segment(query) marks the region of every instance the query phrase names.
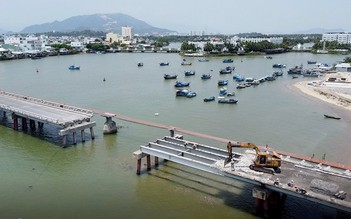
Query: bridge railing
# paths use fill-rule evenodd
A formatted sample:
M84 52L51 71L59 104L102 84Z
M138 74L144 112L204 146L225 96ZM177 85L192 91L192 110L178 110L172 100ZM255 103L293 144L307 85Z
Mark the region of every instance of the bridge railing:
M55 108L64 109L69 111L87 115L87 116L92 117L94 113L92 110L90 110L78 107L72 106L66 104L54 102L32 97L19 94L12 93L1 90L0 89L0 94L6 96L13 98L20 99L26 101L51 107Z

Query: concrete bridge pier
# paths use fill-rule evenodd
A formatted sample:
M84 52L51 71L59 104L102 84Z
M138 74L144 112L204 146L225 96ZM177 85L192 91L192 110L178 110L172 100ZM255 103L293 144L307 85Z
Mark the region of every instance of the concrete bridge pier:
M12 113L13 125L13 129L17 131L18 129L18 116L14 113Z
M112 117L110 117L106 116L105 119L106 117L106 122L104 124L103 130L103 134L113 134L117 133L117 127L116 122L112 120Z
M83 128L81 131L81 140L84 144L85 140L85 133Z
M31 119L30 118L29 123L30 129L34 131L36 128L35 121Z
M22 129L23 131L27 131L28 129L27 122L27 118L23 117L22 118L22 122L21 120L22 125Z

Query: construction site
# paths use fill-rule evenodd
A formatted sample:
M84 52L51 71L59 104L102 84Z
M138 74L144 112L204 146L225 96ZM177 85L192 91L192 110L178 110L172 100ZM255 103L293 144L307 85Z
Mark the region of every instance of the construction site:
M269 148L257 146L251 143L230 141L227 145L227 150L211 146L188 141L183 139L183 135L176 135L172 129L171 134L155 141L141 146L139 150L132 153L137 162L137 175L141 174L142 159L146 157L146 164L147 170L151 170L151 156L154 156L154 166L159 166L159 158L169 161L221 176L253 185L252 196L255 200L255 207L268 211L272 208L276 207L278 203L283 205L287 196L293 196L297 198L306 200L340 210L347 214L351 213L351 204L349 193L351 186L351 173L349 167L342 167L328 163L318 162L302 159L298 156L291 156L279 154Z

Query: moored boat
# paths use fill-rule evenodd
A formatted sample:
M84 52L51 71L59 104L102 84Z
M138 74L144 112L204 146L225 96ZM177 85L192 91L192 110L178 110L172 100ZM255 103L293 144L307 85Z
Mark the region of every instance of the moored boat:
M316 61L307 61L307 64L316 64L318 62Z
M195 75L195 71L186 71L184 72L185 76L191 76Z
M227 88L226 87L222 87L219 92L219 95L222 96L226 95L227 93Z
M223 104L235 104L239 101L238 100L232 99L220 99L219 98L218 103Z
M218 86L223 86L228 84L228 80L219 80L218 82Z
M164 79L176 79L177 77L177 75L164 74Z
M211 97L204 98L204 102L208 102L213 101L215 100L215 96L211 96Z
M203 58L202 58L197 61L201 62L209 62L209 59Z
M190 98L195 97L197 95L196 92L190 91L187 89L180 89L182 90L177 90L176 92L176 96L182 96Z
M211 75L209 74L203 74L201 77L201 79L206 80L206 79L210 79L211 77Z
M224 58L223 63L233 63L235 61L232 59L225 59Z
M71 65L70 67L69 65L69 70L80 70L80 66Z
M289 69L287 73L290 74L302 74L303 69L302 66L296 66L294 67Z
M160 63L160 66L168 66L169 64L169 62L164 62Z
M325 114L324 115L325 118L329 118L339 120L342 118L340 117L333 116Z
M284 64L273 64L273 66L271 67L276 68L286 68L286 65Z
M184 59L183 60L181 63L181 65L192 65L192 63L187 61Z
M178 87L186 87L190 86L190 82L184 82L176 81L175 85L173 86Z

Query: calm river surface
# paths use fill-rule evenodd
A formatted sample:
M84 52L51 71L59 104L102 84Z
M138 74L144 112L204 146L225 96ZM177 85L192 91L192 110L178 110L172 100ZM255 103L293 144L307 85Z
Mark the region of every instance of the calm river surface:
M219 75L218 71L229 65L222 63L223 58L210 58L210 62L197 62L198 58L187 58L193 66L181 66L182 57L177 54L149 53L118 54L96 54L50 57L37 60L0 61L0 89L86 108L121 114L136 118L239 141L247 141L262 145L268 144L276 149L319 158L326 154L326 159L350 165L351 120L349 112L303 95L290 86L303 78L292 80L286 73L275 81L237 91L231 75ZM104 117L94 116L97 123L95 130L96 139L65 148L60 147L61 140L57 135L57 129L46 126L43 132L26 133L13 131L10 127L0 125L0 218L259 218L254 209L254 201L251 197L251 187L236 181L225 179L169 162L160 165L158 169L136 176L136 163L131 154L143 145L169 134L168 131L117 120L120 127L118 135L102 136ZM346 56L330 55L315 55L306 53L275 54L271 60L260 56L234 57L235 72L245 76L258 78L273 73L272 63L286 63L288 68L302 64L307 67L307 59L330 64L343 60ZM335 214L334 210L318 205L288 197L281 218L329 218ZM236 91L237 105L219 105L215 102L203 103L203 97L218 96L219 89L216 82L220 79L229 79L228 92ZM190 90L197 92L197 98L175 98L174 80L163 80L164 73L178 74L178 80L191 82ZM190 136L183 136L189 140L196 141L225 149L225 144ZM324 119L323 113L336 114L343 117L341 121ZM196 70L196 76L184 77L184 70ZM81 66L81 71L69 71L68 66L72 64ZM199 78L206 73L212 73L212 79L204 81ZM170 66L160 67L159 62L170 62ZM145 67L137 67L137 62L143 62ZM2 125L6 122L2 117Z

